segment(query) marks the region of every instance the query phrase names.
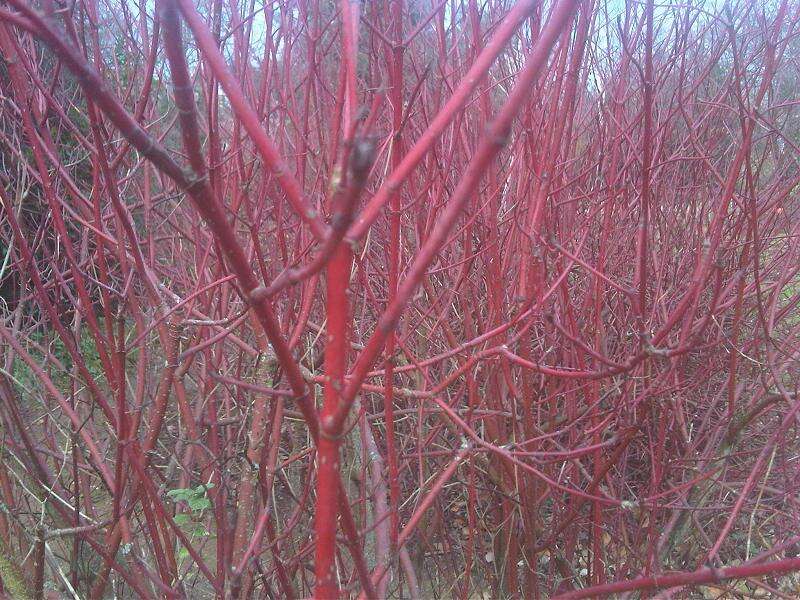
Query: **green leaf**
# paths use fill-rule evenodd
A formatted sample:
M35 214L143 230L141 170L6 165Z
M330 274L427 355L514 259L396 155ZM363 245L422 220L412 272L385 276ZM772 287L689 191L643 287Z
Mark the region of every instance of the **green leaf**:
M167 491L167 496L168 496L176 500L187 500L195 495L194 494L193 490L189 488L180 488Z
M194 511L198 511L210 508L212 505L211 501L207 498L203 497L194 497L187 500L190 508Z

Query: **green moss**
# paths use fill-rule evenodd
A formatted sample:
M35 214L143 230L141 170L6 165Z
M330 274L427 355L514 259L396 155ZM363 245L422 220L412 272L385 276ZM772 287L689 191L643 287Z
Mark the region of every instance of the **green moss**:
M18 566L18 561L10 555L5 545L0 542L0 576L2 579L3 585L10 597L16 600L26 600L33 597L33 596Z

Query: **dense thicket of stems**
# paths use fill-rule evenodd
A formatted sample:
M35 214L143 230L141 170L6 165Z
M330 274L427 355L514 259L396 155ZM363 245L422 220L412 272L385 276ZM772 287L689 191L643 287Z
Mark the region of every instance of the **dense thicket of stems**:
M799 584L800 268L799 3L612 2L607 0L294 0L256 1L3 0L0 20L0 592L16 597L239 598L615 597L635 593L681 598L691 591L794 598Z

